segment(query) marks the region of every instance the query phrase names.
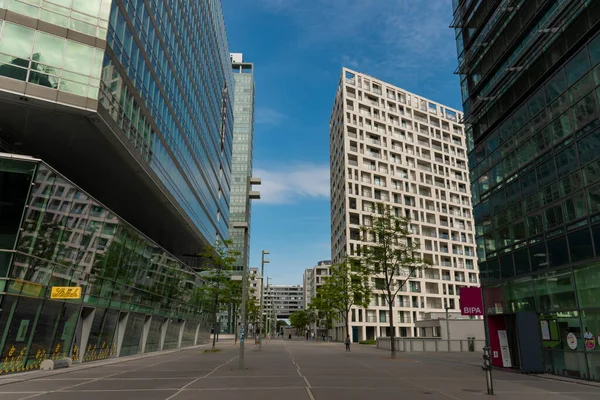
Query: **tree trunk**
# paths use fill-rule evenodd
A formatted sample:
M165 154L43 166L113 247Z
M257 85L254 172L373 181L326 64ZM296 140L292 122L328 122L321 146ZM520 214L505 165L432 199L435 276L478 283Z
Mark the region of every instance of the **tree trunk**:
M390 334L391 352L391 358L394 359L396 358L395 337L394 333L395 333L394 325L393 320L393 300L390 292L388 297L389 321Z
M346 333L349 337L350 332L349 327L349 319L347 316L345 319ZM346 337L343 337L342 340L345 341Z
M213 316L213 336L212 349L214 352L216 345L217 325L217 320L218 300L218 291L215 295L215 302Z

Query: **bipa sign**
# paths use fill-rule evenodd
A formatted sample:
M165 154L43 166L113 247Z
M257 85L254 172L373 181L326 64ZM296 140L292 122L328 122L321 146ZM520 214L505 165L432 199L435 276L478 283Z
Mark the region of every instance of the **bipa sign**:
M481 288L473 287L466 287L460 289L460 303L461 315L476 316L483 316L483 308L482 295Z

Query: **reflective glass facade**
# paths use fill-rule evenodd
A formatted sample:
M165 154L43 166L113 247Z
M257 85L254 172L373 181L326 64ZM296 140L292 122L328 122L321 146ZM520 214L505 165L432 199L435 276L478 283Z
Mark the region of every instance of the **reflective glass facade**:
M75 361L83 362L191 345L208 338L210 314L205 312L199 275L104 206L44 163L33 159L0 154L0 373L16 372L38 368L42 360L70 357ZM50 300L51 287L81 287L83 296L77 300Z
M567 0L493 1L454 0L454 25L456 33L465 120L469 141L469 155L478 255L492 349L499 329L508 332L514 367L521 368L530 362L522 355L523 343L517 336L519 313L534 312L540 329L534 337L541 348L542 369L555 374L600 380L600 256L600 215L598 205L600 170L600 35L600 1Z
M229 205L234 87L220 1L194 1L176 2L125 0L114 2L110 14L107 41L110 50L104 61L101 102L141 153L211 244L216 235L227 238L227 222ZM198 27L191 32L185 27Z
M0 0L0 90L16 93L23 90L23 95L96 113L99 120L104 122L100 129L110 130L128 151L135 151L131 156L160 181L157 190L166 189L191 223L201 243L214 243L216 237L227 238L228 230L234 89L233 77L220 1L102 0ZM19 151L29 155L27 147Z
M232 161L232 181L230 215L230 236L232 243L232 248L240 254L236 263L238 267L249 267L249 255L251 204L250 197L253 155L254 111L255 88L254 81L254 65L250 63L233 63L233 66L235 86L234 125ZM233 222L248 222L248 230L235 229L231 227Z

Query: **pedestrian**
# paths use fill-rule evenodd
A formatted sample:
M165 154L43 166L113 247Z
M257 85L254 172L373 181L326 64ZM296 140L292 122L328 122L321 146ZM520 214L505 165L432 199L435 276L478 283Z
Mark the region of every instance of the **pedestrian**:
M345 344L346 350L348 352L350 352L350 348L351 340L349 335L348 334L345 340Z
M325 342L325 334L322 334L322 341Z
M288 337L288 339L291 339L291 335L292 337L291 332Z

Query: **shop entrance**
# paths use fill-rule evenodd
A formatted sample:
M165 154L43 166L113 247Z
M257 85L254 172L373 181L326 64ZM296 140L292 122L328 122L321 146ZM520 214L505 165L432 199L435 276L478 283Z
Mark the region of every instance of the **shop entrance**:
M493 366L517 369L523 372L533 373L534 372L543 373L544 369L542 361L542 353L541 340L538 326L537 315L533 312L518 312L514 314L492 315L487 315L490 341L490 345L492 353L492 362Z

